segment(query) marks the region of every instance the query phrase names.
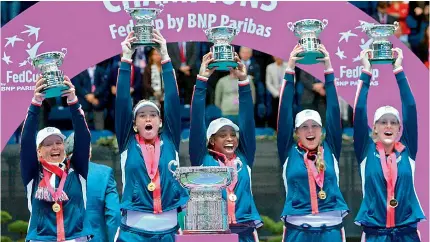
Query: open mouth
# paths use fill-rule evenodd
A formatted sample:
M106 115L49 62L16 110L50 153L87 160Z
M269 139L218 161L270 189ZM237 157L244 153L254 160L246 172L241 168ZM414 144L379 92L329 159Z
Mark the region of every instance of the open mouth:
M60 157L60 153L53 153L52 155L51 153L51 158L56 159L58 159Z
M393 135L393 133L389 131L385 131L387 132L384 132L384 135L389 137Z
M145 127L146 132L147 131L151 131L153 128L152 124L146 124Z
M228 151L232 152L234 149L234 145L232 144L226 144L224 147L225 150Z
M305 138L309 141L314 141L316 137L314 136L308 136Z

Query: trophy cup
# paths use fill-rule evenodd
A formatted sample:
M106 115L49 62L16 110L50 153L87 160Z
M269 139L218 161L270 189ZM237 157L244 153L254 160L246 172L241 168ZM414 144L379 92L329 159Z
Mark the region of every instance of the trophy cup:
M230 44L233 39L239 32L236 28L225 26L217 26L219 27L214 27L204 30L208 40L215 44L209 49L213 54L214 61L207 66L211 69L217 67L217 70L224 71L229 71L229 68L236 68L238 65L234 59L234 55L235 53L234 48Z
M233 167L204 166L184 167L178 167L174 172L171 168L172 164L178 166L177 161L173 160L169 163L168 168L181 185L190 190L190 197L188 203L185 217L184 234L208 234L212 233L219 234L226 234L230 233L228 221L228 215L227 204L225 200L222 196L222 190L228 186L232 181L235 171ZM238 161L239 166L237 173L242 169L242 163Z
M394 22L394 24L381 24L363 23L362 28L366 33L369 37L373 39L373 41L371 45L371 49L369 61L373 64L391 64L395 61L392 50L393 45L388 39L389 36L393 35L399 26L399 22Z
M300 38L298 43L304 48L304 52L297 55L299 57L305 57L297 61L297 63L309 65L319 63L318 58L324 58L324 54L319 51L318 49L321 42L318 37L321 32L328 24L328 20L325 19L321 21L317 19L304 19L293 23L291 22L287 23L288 28L294 33L296 37Z
M124 10L129 13L132 18L136 22L133 28L135 37L138 39L131 44L134 46L141 46L139 45L148 46L155 46L159 45L151 39L154 39L152 35L154 26L152 25L152 21L163 11L164 5L160 4L159 7L161 8L129 8Z
M61 96L63 90L67 90L69 88L67 85L63 84L64 80L64 75L62 71L57 68L61 66L64 58L67 53L67 49L63 48L61 52L57 51L58 52L48 52L42 53L34 57L30 62L31 64L42 72L42 77L46 80L45 84L47 85L41 92L45 94L45 98L49 98Z

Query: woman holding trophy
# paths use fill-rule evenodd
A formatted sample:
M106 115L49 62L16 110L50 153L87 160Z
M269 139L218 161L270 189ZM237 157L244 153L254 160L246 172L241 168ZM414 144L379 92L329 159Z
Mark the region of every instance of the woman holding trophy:
M326 129L325 139L322 138L322 124L320 115L316 111L308 109L302 111L297 114L293 123L294 71L296 61L302 58L296 56L304 51L302 46L297 45L291 53L281 90L281 94L279 107L277 145L279 157L283 166L283 176L286 193L286 199L282 215L285 226L283 241L292 242L321 241L340 242L345 240L342 222L343 218L348 212L348 208L338 186L339 178L338 162L341 150L342 134L339 104L335 87L333 70L328 53L324 46L320 44L319 51L325 55L321 60L325 67L325 89L327 98ZM297 136L298 142L294 141L294 132Z
M67 97L67 102L69 106L75 134L75 140L79 140L74 148L74 156L68 160L65 151L64 142L65 136L56 127L47 127L37 132L40 108L45 97L42 91L47 87L46 80L40 76L37 80L33 98L23 126L20 156L20 166L22 179L26 188L26 193L28 200L28 207L31 215L26 240L35 242L44 241L75 241L79 242L88 241L92 235L91 226L85 215L87 178L88 173L90 149L90 133L87 127L84 115L75 93L75 89L68 77L64 77L63 84L69 88L61 92L62 97Z
M250 86L245 65L240 60L236 53L234 53L234 60L239 66L234 69L230 68L230 73L238 78L237 85L239 85L239 127L230 120L225 118L219 118L211 122L206 130L205 117L205 109L207 85L207 80L216 68L208 69L208 65L214 61L213 54L210 52L203 57L202 63L193 94L192 105L189 154L191 162L193 166L228 166L233 168L235 172L232 182L223 193L223 197L227 200L228 216L229 227L232 233L239 234L239 242L251 242L258 241L258 236L255 228L262 226L261 219L255 205L251 189L251 169L253 165L256 147L255 133L254 110ZM238 163L243 165L243 169L237 170Z
M416 104L402 66L403 55L401 49L396 48L392 50L397 54L393 69L399 87L402 104L402 113L403 119L401 123L399 111L390 106L384 106L377 109L374 115L372 131L372 139L369 135L367 112L367 99L372 73L369 58L369 50L362 50L361 55L363 67L358 88L354 113L354 148L359 165L362 182L363 200L355 222L363 227L363 240L373 242L383 242L398 241L405 242L420 241L419 234L417 230L417 223L425 219L424 214L415 191L414 183L415 161L418 147L418 129Z
M163 126L159 107L151 101L143 100L137 103L132 109L130 91L130 73L132 62L131 58L134 51L133 42L137 40L132 31L121 44L123 52L118 76L117 87L115 122L118 145L121 156L121 160L123 191L121 206L122 214L122 219L117 241L134 241L173 242L179 228L177 214L186 203L188 199L188 195L168 170L168 163L172 160L178 160L178 154L181 129L180 118L180 103L175 75L167 50L166 41L157 29L153 31L153 41L157 43L162 59L162 76L165 86L164 117L165 121Z

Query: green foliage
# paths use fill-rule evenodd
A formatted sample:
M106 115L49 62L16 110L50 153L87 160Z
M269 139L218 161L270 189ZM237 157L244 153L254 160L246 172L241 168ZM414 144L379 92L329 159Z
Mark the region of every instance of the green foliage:
M19 233L21 235L26 233L27 232L28 224L27 222L20 220L18 220L8 225L8 230L11 232Z
M283 231L283 227L284 225L282 221L276 222L270 218L266 216L262 215L264 216L261 216L264 224L263 229L267 230L268 231L273 235L282 235Z
M1 224L4 224L9 222L12 218L12 216L7 212L2 210L1 213Z
M278 236L268 239L267 242L281 242L283 238L282 237L284 236L280 235L282 236Z
M1 242L13 242L13 240L8 237L4 236L1 236Z
M98 145L107 147L112 148L117 154L119 151L117 140L115 136L110 136L108 137L103 137L97 140L96 143Z

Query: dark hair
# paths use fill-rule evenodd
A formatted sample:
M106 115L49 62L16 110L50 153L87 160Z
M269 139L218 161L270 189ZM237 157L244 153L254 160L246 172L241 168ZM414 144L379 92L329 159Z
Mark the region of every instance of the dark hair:
M153 65L154 64L153 61L152 57L155 53L157 50L154 48L152 48L148 54L148 65L149 67ZM161 63L155 63L157 64L161 66ZM159 53L158 53L159 55L161 54Z

